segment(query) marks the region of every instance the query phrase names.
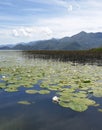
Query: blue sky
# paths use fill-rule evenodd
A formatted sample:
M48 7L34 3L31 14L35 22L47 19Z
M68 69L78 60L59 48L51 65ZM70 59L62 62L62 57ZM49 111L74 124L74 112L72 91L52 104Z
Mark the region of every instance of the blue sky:
M102 32L102 0L0 0L0 45L5 44L15 44L21 42L26 42L40 40L53 38L60 38L66 36L71 36L81 31L92 32Z

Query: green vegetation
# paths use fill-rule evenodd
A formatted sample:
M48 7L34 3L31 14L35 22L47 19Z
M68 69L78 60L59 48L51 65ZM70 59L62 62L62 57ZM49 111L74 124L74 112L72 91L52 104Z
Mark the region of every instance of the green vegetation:
M36 90L26 90L25 92L29 94L35 94L39 92Z
M30 105L31 103L27 101L18 101L18 104Z
M41 90L40 89L39 94L49 94L51 92L47 90Z
M98 62L102 65L101 61L102 57L102 48L95 48L97 49L85 50L75 51L71 51L59 50L61 51L57 50L53 51L49 50L51 51L46 50L32 51L23 51L24 55L29 57L30 58L34 58L47 59L51 59L55 60L64 61L64 62L69 61L81 63L87 63L87 62L91 63L89 62L93 63L97 61L98 64Z
M95 48L90 50L90 51L99 52L99 51L102 52L102 47L98 48Z
M96 102L90 98L92 97L102 97L102 66L93 65L85 64L80 64L76 63L74 66L72 62L68 62L54 61L50 59L49 60L37 59L39 58L33 59L24 59L24 57L15 56L8 55L8 57L3 57L6 59L1 58L2 56L1 54L0 67L0 88L6 91L7 92L14 92L19 91L20 86L25 87L25 93L30 94L50 94L51 91L54 91L57 96L59 97L59 105L63 107L69 108L75 111L82 112L88 109L89 106L98 106L97 102ZM29 102L25 101L20 101L17 103L26 104L30 104ZM36 85L37 84L42 89L40 90L36 90L35 84Z

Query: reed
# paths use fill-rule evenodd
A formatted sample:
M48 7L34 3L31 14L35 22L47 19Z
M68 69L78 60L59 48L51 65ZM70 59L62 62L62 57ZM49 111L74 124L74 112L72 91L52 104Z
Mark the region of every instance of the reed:
M92 50L87 50L73 51L55 50L54 51L50 50L41 50L27 51L23 51L23 54L29 58L34 58L49 59L56 60L65 62L69 61L83 63L87 63L85 62L91 63L95 63L95 62L99 64L100 65L102 65L102 60L101 62L102 56L102 49L90 49Z

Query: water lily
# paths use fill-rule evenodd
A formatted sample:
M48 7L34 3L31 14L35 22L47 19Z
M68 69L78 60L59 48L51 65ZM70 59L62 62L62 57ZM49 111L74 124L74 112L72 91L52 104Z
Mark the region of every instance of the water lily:
M59 97L55 96L51 99L55 102L59 102Z
M3 79L7 78L5 77L7 76L2 76Z

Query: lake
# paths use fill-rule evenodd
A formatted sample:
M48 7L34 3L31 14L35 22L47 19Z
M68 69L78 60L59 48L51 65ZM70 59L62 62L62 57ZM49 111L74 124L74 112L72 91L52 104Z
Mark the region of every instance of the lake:
M29 56L23 55L22 51L0 51L0 130L53 130L102 130L102 66L85 64L81 64L69 62L63 62L40 59L38 57L34 59L30 58L29 60ZM60 97L60 103L56 103L52 101L52 97L56 95Z

